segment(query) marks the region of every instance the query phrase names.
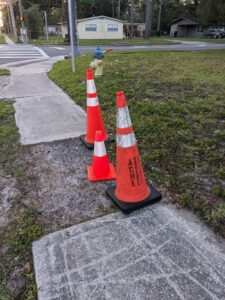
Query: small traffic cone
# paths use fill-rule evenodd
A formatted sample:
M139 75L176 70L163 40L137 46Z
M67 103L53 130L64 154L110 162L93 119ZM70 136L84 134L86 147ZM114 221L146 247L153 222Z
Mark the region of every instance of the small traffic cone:
M161 194L155 190L153 186L148 184L146 181L136 141L135 134L134 134L126 99L123 92L117 92L117 151L116 155L117 165L117 173L116 186L110 187L106 190L106 194L117 204L122 211L128 212L146 205L152 204L161 199Z
M95 138L94 148L93 165L87 167L88 176L88 180L91 181L98 181L115 179L116 177L116 173L114 167L111 163L109 163L108 157L105 146L102 132L100 131L96 131Z
M95 84L93 76L92 69L87 69L87 122L87 126L86 135L83 135L79 137L88 149L94 149L95 133L98 129L102 131L104 141L110 141L112 140L111 136L110 139L105 129L104 123L101 112L99 103Z

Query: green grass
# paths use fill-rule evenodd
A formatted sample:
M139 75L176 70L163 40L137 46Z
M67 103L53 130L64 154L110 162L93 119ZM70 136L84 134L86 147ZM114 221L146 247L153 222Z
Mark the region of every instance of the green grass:
M168 39L177 40L178 43L180 39L180 41L190 41L199 42L214 43L225 43L225 38L220 39L208 38L170 38L172 37L168 38Z
M138 38L130 39L109 39L87 40L80 40L79 39L78 44L82 46L83 45L110 45L146 45L171 44L175 44L175 43L171 41L167 41L167 39L166 38L162 38L154 37L155 38L145 39ZM33 44L40 45L67 45L70 43L64 42L64 38L60 36L49 36L48 42L46 38L47 37L42 37L36 40L30 40L29 42Z
M64 42L64 38L61 36L49 36L48 40L47 41L46 37L41 37L37 39L29 39L29 43L37 45L67 45L69 44Z
M1 69L0 67L0 76L9 76L10 75L10 71L7 69Z
M104 76L95 80L101 103L101 107L108 131L115 130L115 99L117 91L123 90L127 98L132 119L146 175L149 180L154 180L162 191L167 191L171 201L182 207L187 207L195 212L225 237L224 195L225 179L225 159L224 154L225 142L225 83L224 79L225 69L225 51L186 52L116 53L109 53L104 60ZM77 59L76 68L76 74L71 73L71 61L57 62L48 76L63 89L80 105L85 109L85 93L86 89L85 74L91 60L91 56L82 56ZM115 160L115 145L109 145L108 149L111 159Z
M11 220L7 226L0 228L0 244L8 249L5 255L0 252L0 300L8 300L21 299L28 300L35 299L36 291L32 262L32 255L31 248L32 242L40 237L43 231L36 221L36 214L35 207L30 207L26 209L21 206L20 200L26 197L26 184L27 180L26 175L26 170L22 164L21 158L24 150L20 144L18 131L15 123L13 101L8 101L0 100L0 153L1 177L8 176L16 179L17 183L16 187L20 192L11 210ZM17 296L9 291L6 286L7 281L12 275L15 270L20 270L20 276L26 277L26 284Z
M0 35L0 44L5 44L5 39L3 35Z

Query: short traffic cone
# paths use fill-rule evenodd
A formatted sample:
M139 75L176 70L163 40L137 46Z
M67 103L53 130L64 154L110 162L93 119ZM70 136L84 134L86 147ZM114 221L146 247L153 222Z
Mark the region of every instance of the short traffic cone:
M110 187L106 190L106 194L117 204L122 211L128 212L146 205L152 204L161 199L161 194L155 190L153 186L148 184L146 181L136 141L135 134L134 134L126 99L123 92L117 92L117 151L116 155L117 165L117 172L116 187Z
M109 163L108 157L105 146L102 132L100 131L96 131L95 138L94 148L93 165L87 167L88 176L88 180L91 181L98 181L115 179L116 177L116 173L114 167L111 163Z
M79 137L88 149L94 149L95 133L98 129L102 131L104 141L108 140L110 138L109 137L105 129L104 123L101 112L99 103L95 84L93 76L92 69L87 69L87 123L86 121L87 126L86 135L83 135Z

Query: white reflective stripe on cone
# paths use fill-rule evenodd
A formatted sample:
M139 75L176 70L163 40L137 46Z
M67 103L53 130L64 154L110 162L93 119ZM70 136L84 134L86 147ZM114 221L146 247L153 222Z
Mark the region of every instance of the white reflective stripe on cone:
M117 111L117 118L116 116L117 124L117 128L127 128L132 126L132 124L129 112L128 107L123 107L125 108L118 108Z
M106 154L106 150L104 142L96 142L95 140L94 147L94 156L99 157L101 157L106 156L107 152Z
M89 98L88 96L87 101L87 106L92 106L93 107L99 105L98 97L93 98Z
M93 79L91 80L87 80L87 93L96 93L96 88L94 80Z
M131 147L135 145L136 145L136 141L135 134L133 133L129 133L131 134L121 135L117 134L116 138L117 140L117 146L121 147L122 148L126 148Z

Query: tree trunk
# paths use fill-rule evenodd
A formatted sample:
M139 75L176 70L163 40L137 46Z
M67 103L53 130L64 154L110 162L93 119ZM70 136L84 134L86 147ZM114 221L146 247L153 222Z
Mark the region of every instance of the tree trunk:
M145 31L144 38L146 39L151 37L152 29L152 18L153 2L155 0L146 0L146 9L145 26Z

